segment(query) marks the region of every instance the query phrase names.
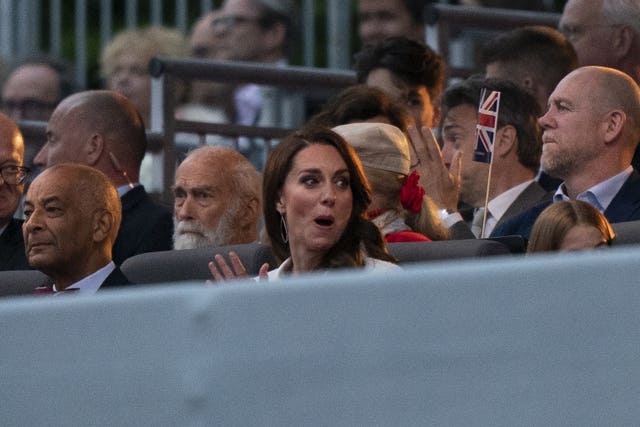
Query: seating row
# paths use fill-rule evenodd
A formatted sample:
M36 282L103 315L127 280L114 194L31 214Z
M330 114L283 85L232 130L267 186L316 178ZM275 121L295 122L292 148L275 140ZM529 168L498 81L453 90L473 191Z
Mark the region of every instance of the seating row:
M269 247L257 243L220 247L211 247L189 250L156 252L137 255L125 261L121 267L123 271L132 282L142 284L191 281L196 280L203 281L211 278L207 265L215 253L227 254L230 250L237 252L250 275L257 275L261 265L266 262L275 267L275 263ZM452 241L392 243L388 245L390 251L398 260L400 264L404 264L511 254L524 252L524 242L518 235L495 239L457 240ZM30 294L33 289L47 281L47 277L38 271L10 271L0 273L0 296ZM616 235L613 246L640 244L640 221L612 224Z
M257 275L261 265L266 262L275 267L275 263L269 247L258 243L221 247L211 247L187 250L154 252L137 255L126 260L120 268L132 283L144 284L191 281L195 280L202 281L212 278L207 265L215 253L226 255L230 251L234 251L238 254L250 275ZM456 241L393 243L389 245L390 252L403 264L460 258L479 257L495 255L506 255L511 252L506 244L492 240L460 240ZM45 275L36 271L10 271L0 273L0 296L30 294L34 288L43 284L47 279Z

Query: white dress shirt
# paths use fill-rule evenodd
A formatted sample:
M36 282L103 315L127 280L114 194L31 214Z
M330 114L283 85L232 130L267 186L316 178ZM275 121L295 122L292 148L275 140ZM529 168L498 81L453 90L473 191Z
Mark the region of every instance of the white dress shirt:
M65 289L78 289L77 293L87 295L95 294L105 280L115 269L115 264L111 261L106 265L93 273L89 275L69 286ZM53 291L57 292L55 283L53 286Z
M367 272L377 273L384 272L402 271L401 267L393 263L373 258L367 257L365 259L365 264L363 269ZM292 268L292 262L291 258L288 258L276 269L269 271L268 276L268 280L276 280L289 276ZM326 272L330 270L322 270Z

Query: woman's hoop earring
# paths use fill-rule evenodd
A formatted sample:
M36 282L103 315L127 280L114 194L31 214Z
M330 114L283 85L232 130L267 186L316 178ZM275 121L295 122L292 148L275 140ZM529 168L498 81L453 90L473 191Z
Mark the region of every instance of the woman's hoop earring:
M284 243L288 243L288 231L284 216L283 214L280 214L281 218L280 231L281 238L283 242Z

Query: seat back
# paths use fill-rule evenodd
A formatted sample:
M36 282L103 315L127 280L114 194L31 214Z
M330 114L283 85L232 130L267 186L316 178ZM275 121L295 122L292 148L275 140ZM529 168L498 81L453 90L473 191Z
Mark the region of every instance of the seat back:
M228 253L232 251L236 252L242 261L250 276L257 276L260 267L265 263L269 263L272 269L276 266L269 246L257 243L223 246L211 246L204 248L155 252L140 254L128 259L122 264L121 269L130 281L137 284L144 284L201 280L213 279L207 264L213 259L214 255L220 253L228 259Z
M425 242L407 242L389 243L388 248L391 254L395 256L400 264L415 263L430 261L466 258L473 258L497 255L506 255L511 253L508 247L503 243L489 239L468 239L466 240L456 240Z
M35 288L47 284L49 277L37 270L15 270L13 271L0 271L0 297L6 296L27 295L32 293Z
M615 223L611 224L613 229L615 233L615 238L611 244L616 246L621 245L640 244L640 221L629 221L627 222Z

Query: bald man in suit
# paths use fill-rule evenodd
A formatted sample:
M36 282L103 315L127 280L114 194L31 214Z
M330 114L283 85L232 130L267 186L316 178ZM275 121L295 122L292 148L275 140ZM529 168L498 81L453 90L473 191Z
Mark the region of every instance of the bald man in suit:
M47 127L47 141L33 162L45 168L64 162L75 162L92 166L107 175L116 187L122 203L122 223L113 251L114 262L119 265L127 258L140 253L172 249L173 222L171 212L166 208L153 202L142 185L138 183L140 167L147 145L144 124L132 103L124 96L112 91L101 90L80 92L66 98L55 109Z

